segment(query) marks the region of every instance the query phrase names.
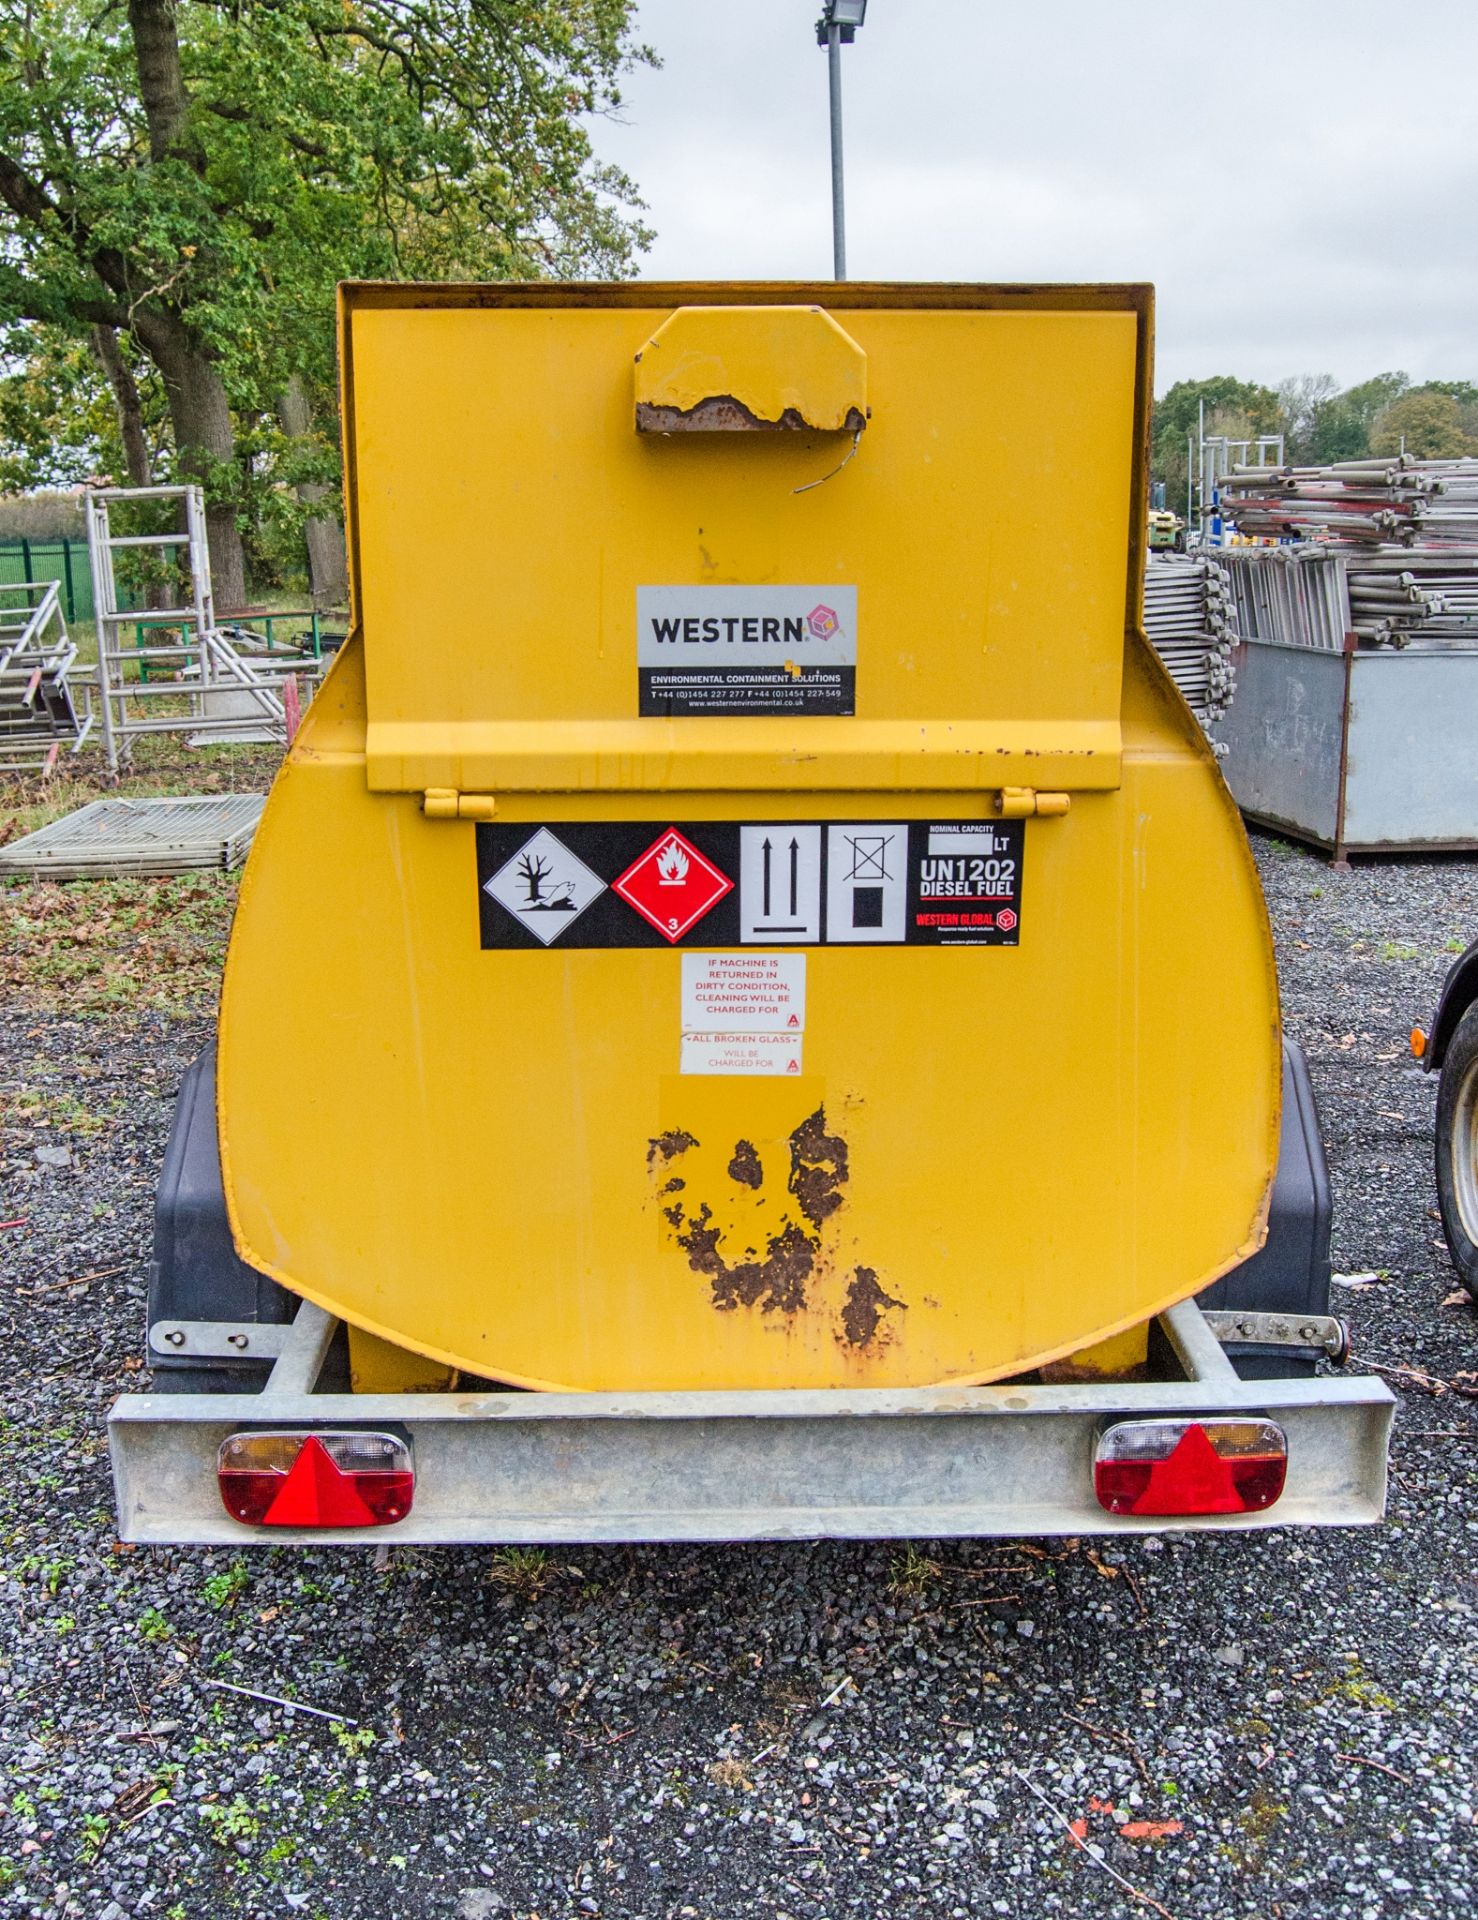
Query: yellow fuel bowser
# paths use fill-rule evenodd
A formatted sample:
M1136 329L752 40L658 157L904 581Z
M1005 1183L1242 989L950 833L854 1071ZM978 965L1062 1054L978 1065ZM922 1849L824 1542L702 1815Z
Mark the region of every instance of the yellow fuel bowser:
M341 324L356 631L276 784L242 891L222 1007L219 1099L224 1176L237 1243L248 1261L380 1339L476 1375L542 1389L895 1385L988 1380L1096 1345L1200 1289L1259 1245L1278 1139L1278 1014L1270 934L1245 838L1207 747L1138 631L1149 306L1148 291L842 287L358 288L344 289ZM283 996L283 968L319 991Z
M1140 631L1152 298L1145 286L631 285L345 286L339 309L353 628L274 785L243 880L224 984L211 1137L198 1150L249 1291L205 1321L188 1285L154 1290L156 1365L276 1363L259 1393L146 1395L114 1409L114 1460L128 1537L207 1540L387 1525L419 1540L714 1537L1143 1527L1165 1512L1215 1525L1378 1517L1391 1396L1379 1382L1241 1379L1220 1343L1235 1336L1335 1350L1327 1318L1216 1328L1190 1299L1259 1255L1279 1164L1283 1064L1271 932L1247 841L1209 746Z

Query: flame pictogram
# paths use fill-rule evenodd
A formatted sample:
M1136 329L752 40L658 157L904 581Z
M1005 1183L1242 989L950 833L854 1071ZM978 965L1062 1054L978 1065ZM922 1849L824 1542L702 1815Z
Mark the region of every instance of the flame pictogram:
M688 857L677 840L671 840L656 859L660 884L666 886L678 886L685 882L690 866Z
M612 889L668 941L675 944L733 888L733 881L676 828L669 827L612 884Z

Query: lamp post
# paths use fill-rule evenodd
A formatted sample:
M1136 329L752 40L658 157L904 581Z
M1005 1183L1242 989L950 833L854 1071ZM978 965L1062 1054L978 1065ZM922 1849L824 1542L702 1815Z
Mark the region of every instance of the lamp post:
M839 281L846 279L840 52L842 45L851 43L865 18L867 0L823 0L822 16L816 27L818 45L826 49L828 56L829 81L833 228L834 278Z

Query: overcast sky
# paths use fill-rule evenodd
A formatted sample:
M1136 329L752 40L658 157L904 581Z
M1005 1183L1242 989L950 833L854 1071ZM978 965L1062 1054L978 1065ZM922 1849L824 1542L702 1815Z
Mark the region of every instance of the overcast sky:
M844 55L849 269L852 278L1150 280L1158 287L1157 387L1216 372L1266 381L1327 370L1345 384L1399 366L1416 377L1478 378L1478 6L1473 0L1055 0L870 0L867 22ZM623 125L597 124L597 150L637 179L658 237L642 271L655 278L830 276L826 58L812 32L820 0L640 0L639 27L665 65L629 78Z

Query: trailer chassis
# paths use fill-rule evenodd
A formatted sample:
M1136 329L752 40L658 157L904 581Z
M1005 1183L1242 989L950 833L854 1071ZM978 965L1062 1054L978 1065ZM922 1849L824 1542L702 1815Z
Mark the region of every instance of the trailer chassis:
M554 1392L494 1391L358 1395L315 1391L339 1322L307 1301L282 1328L201 1322L151 1328L151 1345L179 1331L174 1350L276 1356L261 1392L125 1395L108 1418L120 1536L128 1542L161 1544L478 1544L1131 1534L1192 1527L1219 1531L1376 1523L1384 1513L1387 1452L1394 1400L1385 1383L1369 1375L1243 1380L1221 1341L1278 1336L1244 1314L1207 1315L1191 1300L1158 1316L1171 1378L1072 1385L1006 1384L891 1390ZM410 1440L417 1474L413 1510L394 1526L327 1531L242 1526L223 1509L216 1484L216 1451L231 1433L254 1429L343 1429L391 1429ZM1286 1431L1290 1466L1283 1496L1266 1511L1168 1520L1113 1516L1096 1503L1090 1462L1104 1425L1128 1417L1264 1415ZM1335 1346L1334 1323L1284 1315L1288 1344Z

